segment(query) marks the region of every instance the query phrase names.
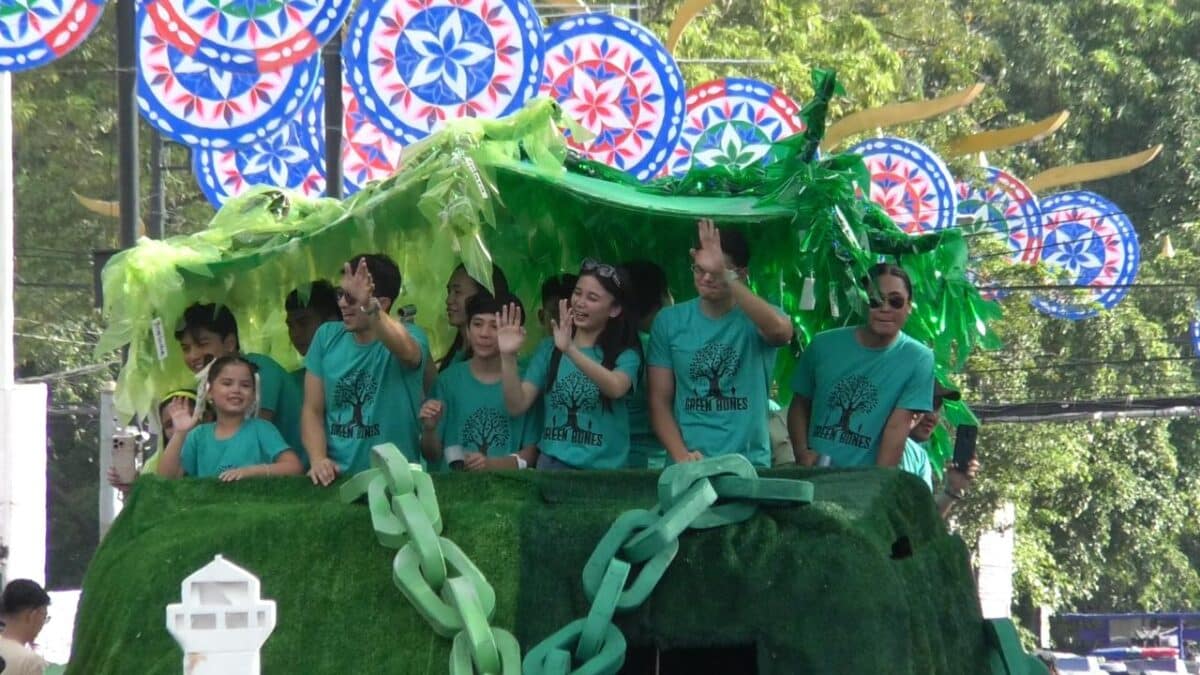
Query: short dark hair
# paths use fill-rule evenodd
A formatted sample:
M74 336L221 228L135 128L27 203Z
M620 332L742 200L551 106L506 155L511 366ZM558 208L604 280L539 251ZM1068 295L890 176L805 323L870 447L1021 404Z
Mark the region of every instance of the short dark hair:
M233 314L227 307L214 304L193 304L186 309L176 328L174 335L177 340L181 340L185 335L195 338L195 332L199 330L207 330L216 334L222 339L232 335L239 346L237 321Z
M748 267L750 258L750 247L746 236L739 230L727 228L719 228L719 237L724 254L729 257L735 267L742 268Z
M493 315L499 312L507 305L514 304L521 309L521 320L524 325L525 314L523 305L519 298L510 294L502 294L494 296L485 290L482 290L466 300L465 307L468 323L474 316L482 314L487 315Z
M869 293L879 277L884 276L892 276L901 279L905 287L909 300L911 300L913 296L912 284L910 278L904 269L895 264L884 262L878 262L869 269L867 277L860 280L861 287Z
M301 300L300 289L293 290L287 297L285 303L285 310L289 312L306 309L311 309L320 316L326 318L340 318L340 311L335 290L329 282L323 280L319 280L312 283L309 291L307 304Z
M395 262L387 255L375 253L377 254L361 254L352 257L348 262L353 273L360 261L365 259L368 270L373 280L375 288L375 297L389 298L394 304L399 295L402 283L401 273Z
M0 615L13 616L28 610L36 610L50 605L51 599L45 590L37 583L29 579L14 579L7 584L0 596Z
M668 283L666 274L662 267L655 263L647 260L633 260L622 265L630 278L633 292L626 297L627 309L640 318L647 316L662 307L663 298L668 292Z
M208 372L208 381L209 385L213 384L219 376L222 370L231 365L238 364L245 365L249 370L252 376L258 373L258 366L241 355L235 354L231 354L219 358L212 364Z
M551 299L557 300L566 298L570 298L578 281L578 276L574 274L566 273L556 275L552 276L544 281L541 286L541 291L540 295L543 306Z

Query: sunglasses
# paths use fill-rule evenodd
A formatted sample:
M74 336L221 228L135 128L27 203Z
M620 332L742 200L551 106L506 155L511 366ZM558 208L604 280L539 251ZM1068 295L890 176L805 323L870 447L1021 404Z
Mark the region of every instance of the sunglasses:
M350 304L355 304L357 299L349 292L342 288L336 288L334 291L337 302L338 301L346 300Z
M597 276L611 280L619 289L622 286L618 271L615 266L599 262L590 258L583 261L581 267L581 274L593 274Z
M893 309L902 309L908 301L904 298L894 295L884 299L873 296L869 298L869 304L870 308L875 309L881 308L885 302Z

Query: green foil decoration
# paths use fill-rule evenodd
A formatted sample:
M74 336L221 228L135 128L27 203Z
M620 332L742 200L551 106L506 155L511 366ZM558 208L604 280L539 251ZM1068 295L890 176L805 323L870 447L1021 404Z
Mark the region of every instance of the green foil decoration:
M548 275L575 269L585 256L610 261L649 257L665 267L675 298L694 297L689 254L699 217L744 231L751 244L751 286L792 316L798 334L793 349L784 350L776 366L777 396L786 405L794 358L817 332L863 321L866 297L856 282L881 258L899 263L914 281L914 311L904 330L935 350L938 376L947 382L973 350L999 346L988 324L1000 316L999 306L982 298L967 276L967 245L958 229L910 238L879 207L861 197L869 188L869 175L860 156L846 153L816 158L830 98L842 92L832 71L813 71L815 98L801 110L807 131L775 143L765 167L696 167L684 176L640 184L627 174L570 153L562 133L587 136L552 100L538 99L505 120L461 119L406 150L402 170L343 201L307 198L264 187L227 202L204 231L160 241L146 239L114 257L103 270L106 328L96 353L130 347L118 380L116 405L122 413L147 415L161 394L191 382L172 332L184 308L195 301L227 304L238 319L243 350L269 354L289 369L301 364L287 339L283 302L289 292L319 279L338 280L343 262L359 252L385 252L398 261L405 285L394 306L417 305L417 322L430 333L436 353L454 337L444 318L444 285L459 262L485 286L491 287L491 262L498 263L532 314L541 281ZM940 468L951 450L943 432L931 443L931 461ZM953 404L946 415L954 424L974 421L967 406ZM802 311L800 301L805 278L813 279L815 308ZM158 359L153 331L157 320L163 325L168 357Z

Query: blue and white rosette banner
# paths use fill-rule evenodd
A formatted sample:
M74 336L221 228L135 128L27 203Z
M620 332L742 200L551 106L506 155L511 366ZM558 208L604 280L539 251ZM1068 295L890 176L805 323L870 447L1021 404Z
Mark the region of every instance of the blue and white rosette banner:
M346 197L353 194L370 182L386 178L393 174L400 166L402 147L398 142L378 129L363 112L350 87L344 81L342 91L343 120L342 133L342 164L343 192ZM317 104L308 108L303 115L304 131L302 138L308 151L323 168L326 149L323 101L323 86L318 86L315 96Z
M887 137L864 140L847 151L861 155L871 176L870 199L884 209L894 222L910 235L924 234L952 227L956 224L957 195L955 180L943 160L928 147L909 140Z
M142 117L164 135L180 143L199 148L224 149L249 146L271 137L299 115L302 107L310 101L321 67L319 54L301 63L272 72L240 72L218 69L189 57L158 34L143 7L138 14L138 72L137 103Z
M595 138L587 145L571 144L591 158L630 173L640 180L648 180L659 175L670 159L683 129L685 109L685 95L682 76L674 59L656 37L641 25L607 14L585 14L557 22L547 32L546 61L542 93L558 101L566 113L594 134Z
M311 132L304 119L312 113L323 114L323 97L315 92L304 112L269 138L249 146L231 149L192 148L193 170L201 189L214 207L219 208L229 199L240 195L253 186L264 185L284 188L312 197L322 196L325 189L325 179L322 155L310 152L311 143L304 137Z
M1096 193L1085 191L1069 191L1041 199L1043 222L1042 262L1051 267L1065 271L1069 278L1066 283L1085 289L1091 289L1091 296L1100 308L1111 309L1124 299L1135 279L1140 265L1140 247L1136 232L1129 218L1112 202ZM1077 321L1094 316L1100 311L1097 307L1065 294L1051 294L1033 298L1033 304L1038 310L1053 317Z
M500 118L516 111L535 95L541 75L544 49L541 22L530 0L361 0L342 51L349 84L363 111L377 127L407 146L439 129L446 120L465 117Z
M98 22L103 12L105 0L0 0L0 71L16 72L36 68L62 57L84 41Z

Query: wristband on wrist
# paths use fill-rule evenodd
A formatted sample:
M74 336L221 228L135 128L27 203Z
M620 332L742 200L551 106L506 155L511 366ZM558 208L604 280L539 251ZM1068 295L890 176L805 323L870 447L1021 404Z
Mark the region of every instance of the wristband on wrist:
M944 494L952 499L957 500L962 500L965 496L964 492L955 493L948 489L943 491Z
M378 299L374 297L368 299L366 304L360 307L360 311L361 311L369 316L373 316L379 313L381 309L381 306Z
M528 468L528 462L518 453L512 453L512 455L516 461L518 470L523 470Z
M724 279L726 283L732 283L740 278L739 277L737 271L733 269L726 268L724 274Z

